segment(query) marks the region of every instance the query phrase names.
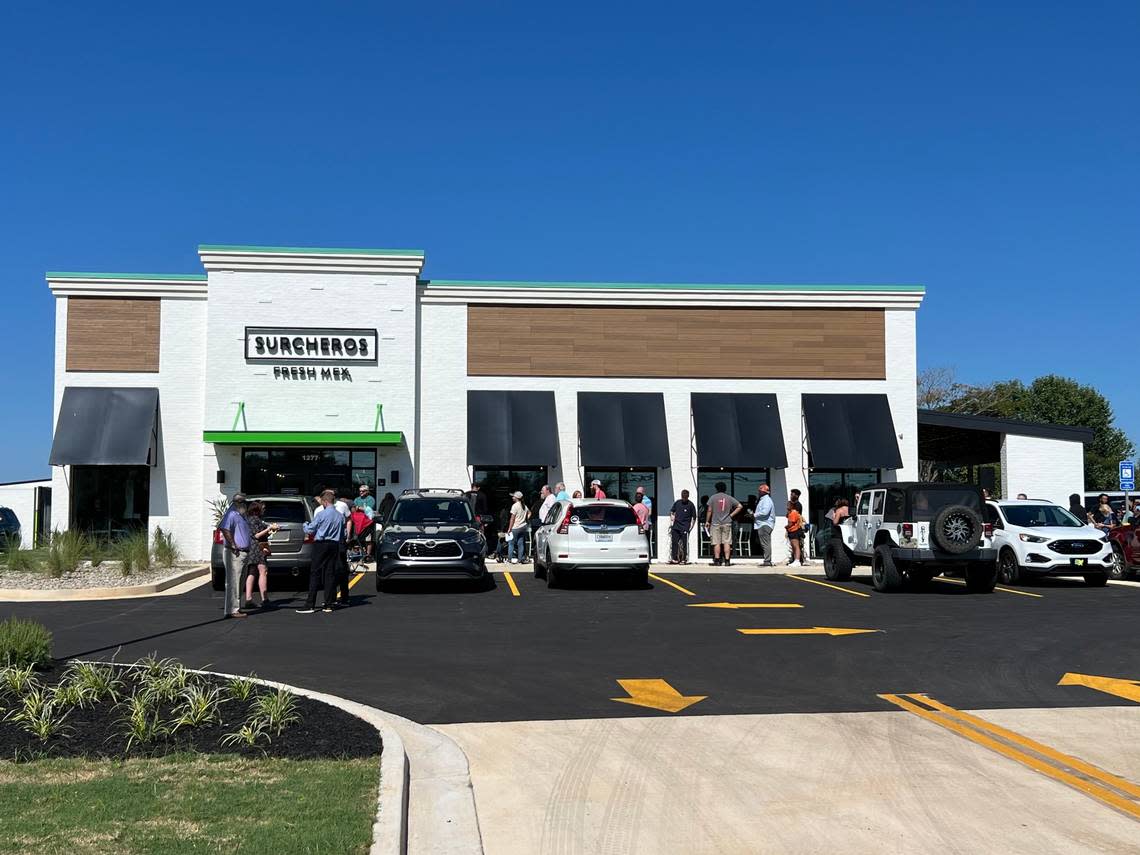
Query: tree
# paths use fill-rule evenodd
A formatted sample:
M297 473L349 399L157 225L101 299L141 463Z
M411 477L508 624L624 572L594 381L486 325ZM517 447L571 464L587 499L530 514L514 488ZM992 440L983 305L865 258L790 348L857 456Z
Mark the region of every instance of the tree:
M1057 375L1039 377L1027 386L1017 379L975 386L958 382L952 369L943 368L924 371L919 376L919 406L948 412L1090 428L1095 437L1084 449L1086 488L1091 490L1114 489L1117 485L1117 463L1135 451L1132 442L1115 424L1111 405L1103 395L1094 388Z

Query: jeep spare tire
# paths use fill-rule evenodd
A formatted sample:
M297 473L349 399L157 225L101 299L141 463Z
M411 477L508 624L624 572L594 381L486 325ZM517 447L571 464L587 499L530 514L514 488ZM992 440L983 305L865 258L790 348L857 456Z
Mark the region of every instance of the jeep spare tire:
M931 531L932 538L937 546L944 551L951 554L961 554L974 549L980 544L983 533L983 524L980 515L974 510L966 506L952 505L941 510L935 517Z

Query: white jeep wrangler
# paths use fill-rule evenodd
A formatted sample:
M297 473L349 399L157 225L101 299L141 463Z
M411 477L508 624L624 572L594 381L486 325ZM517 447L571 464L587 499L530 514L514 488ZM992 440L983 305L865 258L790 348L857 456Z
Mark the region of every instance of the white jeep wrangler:
M870 486L863 490L851 515L832 529L832 538L824 548L824 567L828 579L849 579L854 565L871 566L874 589L884 592L899 590L907 580L914 585L924 585L940 574L952 570L964 575L968 590L979 593L991 593L997 580L996 553L992 539L992 528L984 522L984 502L980 488L972 485L900 482Z

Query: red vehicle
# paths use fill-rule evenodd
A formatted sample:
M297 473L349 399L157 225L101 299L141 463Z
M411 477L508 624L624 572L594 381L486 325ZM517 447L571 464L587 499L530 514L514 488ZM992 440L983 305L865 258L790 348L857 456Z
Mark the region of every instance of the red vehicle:
M1110 579L1123 579L1140 570L1140 526L1132 525L1126 525L1113 528L1107 533L1113 549L1114 562L1109 572Z

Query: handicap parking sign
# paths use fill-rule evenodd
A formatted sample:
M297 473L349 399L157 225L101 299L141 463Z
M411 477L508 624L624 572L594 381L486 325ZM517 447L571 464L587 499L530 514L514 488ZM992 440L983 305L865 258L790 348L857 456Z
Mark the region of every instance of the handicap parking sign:
M1135 461L1127 460L1119 462L1119 475L1120 489L1123 491L1131 491L1135 489Z

